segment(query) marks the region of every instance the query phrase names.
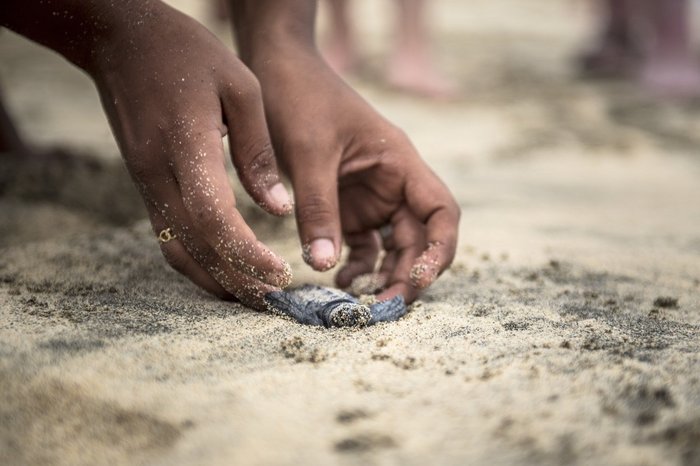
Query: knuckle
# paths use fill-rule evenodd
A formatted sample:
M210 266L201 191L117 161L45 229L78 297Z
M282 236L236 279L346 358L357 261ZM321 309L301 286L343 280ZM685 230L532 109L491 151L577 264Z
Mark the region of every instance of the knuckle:
M192 220L199 230L207 236L214 234L219 228L219 224L217 216L213 211L210 206L202 205L195 205L188 208Z
M398 127L392 125L388 131L389 139L395 142L404 144L408 142L409 138L406 132L402 129Z
M296 135L288 139L285 144L285 152L288 152L292 154L304 154L318 151L318 147L323 147L323 144L306 135Z
M455 223L459 222L460 218L461 218L462 212L460 207L456 200L452 199L451 199L450 203L449 203L447 208L448 212L452 219L454 219Z
M253 103L261 100L262 94L261 86L257 78L250 72L246 70L238 81L238 84L235 90L235 96L243 102L248 103Z
M298 202L296 210L297 221L301 224L327 224L331 218L333 211L327 199L319 195L311 195L304 198L302 202Z
M385 146L393 148L393 149L403 151L407 148L412 148L412 145L408 136L405 131L398 127L390 124L388 127L382 130L381 136L381 140L386 141Z
M276 163L272 146L270 141L263 142L258 141L249 144L245 151L246 152L241 169L244 175L250 179L255 179L276 169Z

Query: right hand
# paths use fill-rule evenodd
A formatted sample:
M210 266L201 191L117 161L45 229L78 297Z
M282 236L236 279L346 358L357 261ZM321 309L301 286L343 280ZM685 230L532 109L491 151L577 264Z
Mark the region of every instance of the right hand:
M254 68L262 84L270 129L280 165L288 174L295 193L297 223L305 261L316 270L328 270L338 263L343 238L350 249L346 262L336 275L336 285L347 288L357 276L377 270L385 286L376 298L383 301L401 294L406 302L412 302L448 268L454 258L457 245L460 208L450 191L421 158L405 134L381 116L333 72L313 49L279 47L270 55L275 59L258 61L263 64Z
M233 162L243 186L256 202L272 215L284 215L293 211L290 198L280 180L265 120L259 84L250 71L206 29L190 18L157 1L141 19L114 34L107 46L95 52L95 65L91 73L96 82L112 128L127 166L143 196L155 234L169 228L175 239L161 244L162 252L171 266L205 289L221 297L234 297L254 308L265 309L263 295L289 285L291 275L288 264L259 241L240 214L226 172L222 138L228 134Z

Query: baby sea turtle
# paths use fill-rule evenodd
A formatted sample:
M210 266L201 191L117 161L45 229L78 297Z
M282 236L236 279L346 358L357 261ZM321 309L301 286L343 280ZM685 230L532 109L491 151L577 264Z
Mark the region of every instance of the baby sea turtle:
M397 296L390 300L369 305L362 304L353 296L340 290L312 285L306 285L299 288L287 291L278 291L267 294L265 300L273 309L281 312L293 318L303 324L330 327L361 327L374 324L381 321L391 321L396 320L403 316L407 311L403 296Z

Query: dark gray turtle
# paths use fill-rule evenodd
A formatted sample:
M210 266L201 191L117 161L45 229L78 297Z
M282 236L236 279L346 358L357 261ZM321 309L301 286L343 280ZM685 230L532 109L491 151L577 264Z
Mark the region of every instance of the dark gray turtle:
M266 295L265 300L272 308L285 314L304 324L331 327L360 327L374 324L381 321L391 321L399 319L408 311L402 296L398 296L390 300L373 304L368 306L360 303L356 298L349 294L337 289L308 285L293 290L272 292Z

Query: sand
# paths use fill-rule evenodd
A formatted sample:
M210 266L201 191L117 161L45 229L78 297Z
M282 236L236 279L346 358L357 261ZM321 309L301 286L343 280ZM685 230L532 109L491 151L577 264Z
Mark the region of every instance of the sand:
M25 132L46 146L59 144L88 158L69 165L1 167L0 214L0 464L545 464L700 465L700 211L699 106L655 102L629 84L581 81L569 61L584 39L589 20L585 11L556 0L458 1L438 3L440 60L463 83L465 98L453 103L422 102L360 79L353 81L364 95L409 133L424 156L450 186L463 208L460 244L455 264L400 321L358 330L312 328L209 297L166 266L117 155L93 88L84 76L41 49L6 32L0 35L0 79ZM311 273L302 261L292 221L272 221L241 197L244 213L261 237L292 263L296 283L331 283L332 275ZM384 38L372 20L366 26L370 74L380 67Z

